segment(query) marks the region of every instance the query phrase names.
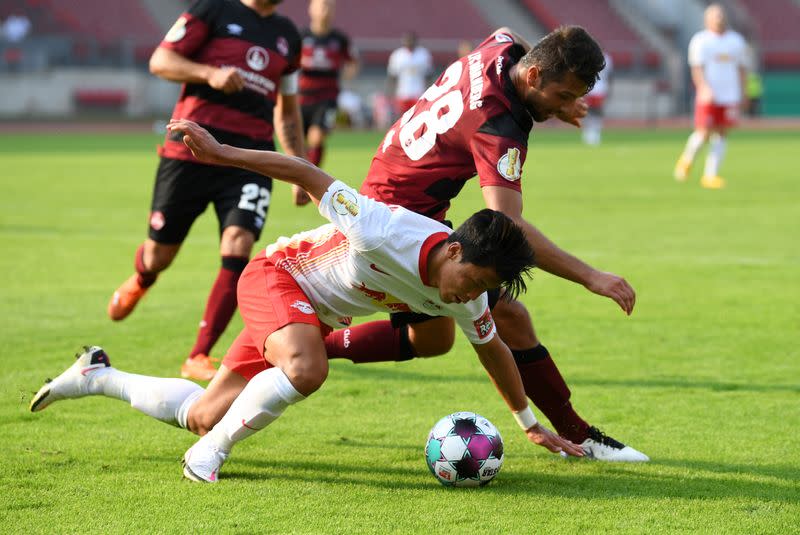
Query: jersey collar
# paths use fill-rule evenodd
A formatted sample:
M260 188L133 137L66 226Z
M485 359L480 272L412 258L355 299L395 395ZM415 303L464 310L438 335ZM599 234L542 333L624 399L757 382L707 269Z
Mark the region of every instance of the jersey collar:
M447 232L437 232L428 236L422 244L419 255L419 267L420 279L425 286L431 286L428 277L428 260L433 248L447 239L449 235Z

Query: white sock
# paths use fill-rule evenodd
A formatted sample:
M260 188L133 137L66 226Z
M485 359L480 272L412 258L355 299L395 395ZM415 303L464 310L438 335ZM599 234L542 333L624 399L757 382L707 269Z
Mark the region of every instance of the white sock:
M229 452L234 444L248 437L267 426L279 417L288 406L306 398L296 390L282 370L278 368L271 368L261 372L251 379L233 403L223 418L209 433L209 437L222 451Z
M169 424L186 428L188 410L204 391L202 387L188 380L175 378L163 378L131 374L109 367L97 371L93 374L89 383L89 393L119 399L130 403L132 407L152 417Z
M694 159L697 153L702 146L704 142L703 135L695 130L689 137L686 144L682 157L685 161L693 162Z
M717 134L713 134L710 139L710 149L705 162L704 176L714 177L718 175L720 166L725 153L726 143L725 138Z

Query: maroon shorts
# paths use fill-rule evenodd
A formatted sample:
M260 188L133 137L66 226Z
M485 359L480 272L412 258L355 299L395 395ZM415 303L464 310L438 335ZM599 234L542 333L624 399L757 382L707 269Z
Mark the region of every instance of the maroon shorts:
M695 108L695 128L700 129L709 129L719 127L730 127L735 126L738 116L738 107L735 105L719 105L711 103L696 103Z
M277 267L261 254L248 263L240 278L237 290L238 304L245 326L228 351L223 360L224 366L249 380L260 372L272 366L264 357L264 348L267 338L274 332L289 324L300 323L315 325L321 329L323 337L330 332L330 328L320 322L308 298L292 276L285 270Z

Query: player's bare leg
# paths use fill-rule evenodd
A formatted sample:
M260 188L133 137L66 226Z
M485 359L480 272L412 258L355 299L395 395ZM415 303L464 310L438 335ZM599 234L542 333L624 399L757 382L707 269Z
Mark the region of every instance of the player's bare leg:
M577 444L581 444L588 457L610 461L644 461L649 460L647 456L605 435L597 427L591 426L578 415L570 402L571 392L546 348L538 340L529 314L525 306L517 300L509 301L501 298L492 311L500 338L508 345L516 361L526 394L551 422L559 434Z
M674 178L682 183L687 179L697 153L709 139L709 130L699 128L694 130L688 139L684 149L676 164L674 172Z
M181 367L181 377L206 381L212 379L217 372L209 353L230 322L237 305L236 288L240 276L247 264L255 242L255 234L243 227L232 225L223 230L220 243L221 266L216 279L211 288L195 342L186 360Z
M188 411L187 426L190 431L201 436L207 434L222 418L229 409L232 403L245 387L248 381L242 376L222 365L204 392L197 400Z
M722 189L725 185L725 181L719 175L719 169L724 156L726 145L726 134L727 132L725 127L714 127L709 139L710 147L706 159L703 176L701 180L701 184L704 188L711 189Z
M325 130L316 125L311 125L308 130L307 141L308 160L316 166L320 166L324 154L325 142L327 136Z
M233 445L262 429L279 417L289 405L299 402L319 388L328 376L328 360L320 330L317 326L301 323L292 323L271 334L265 344L265 356L275 367L263 371L254 376L233 402L229 410L215 426L184 454L184 476L195 481L216 483L219 470L229 455Z
M132 311L151 286L155 283L159 273L169 267L180 249L181 244L161 244L149 238L136 250L134 265L136 272L125 281L114 293L109 303L107 311L110 318L115 321L119 321L127 317Z

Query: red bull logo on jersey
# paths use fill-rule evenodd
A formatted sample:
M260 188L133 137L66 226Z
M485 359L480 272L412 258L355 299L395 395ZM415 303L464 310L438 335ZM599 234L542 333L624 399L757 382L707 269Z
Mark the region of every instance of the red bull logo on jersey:
M357 199L351 191L342 189L334 193L331 198L331 203L334 210L337 213L341 215L347 215L348 213L353 216L357 216L359 212L359 208Z
M508 149L506 153L498 160L497 169L501 176L505 179L513 182L519 180L521 176L521 153L519 149L514 147Z
M494 324L489 308L487 307L483 315L479 318L473 322L477 333L480 339L484 339L492 332Z

